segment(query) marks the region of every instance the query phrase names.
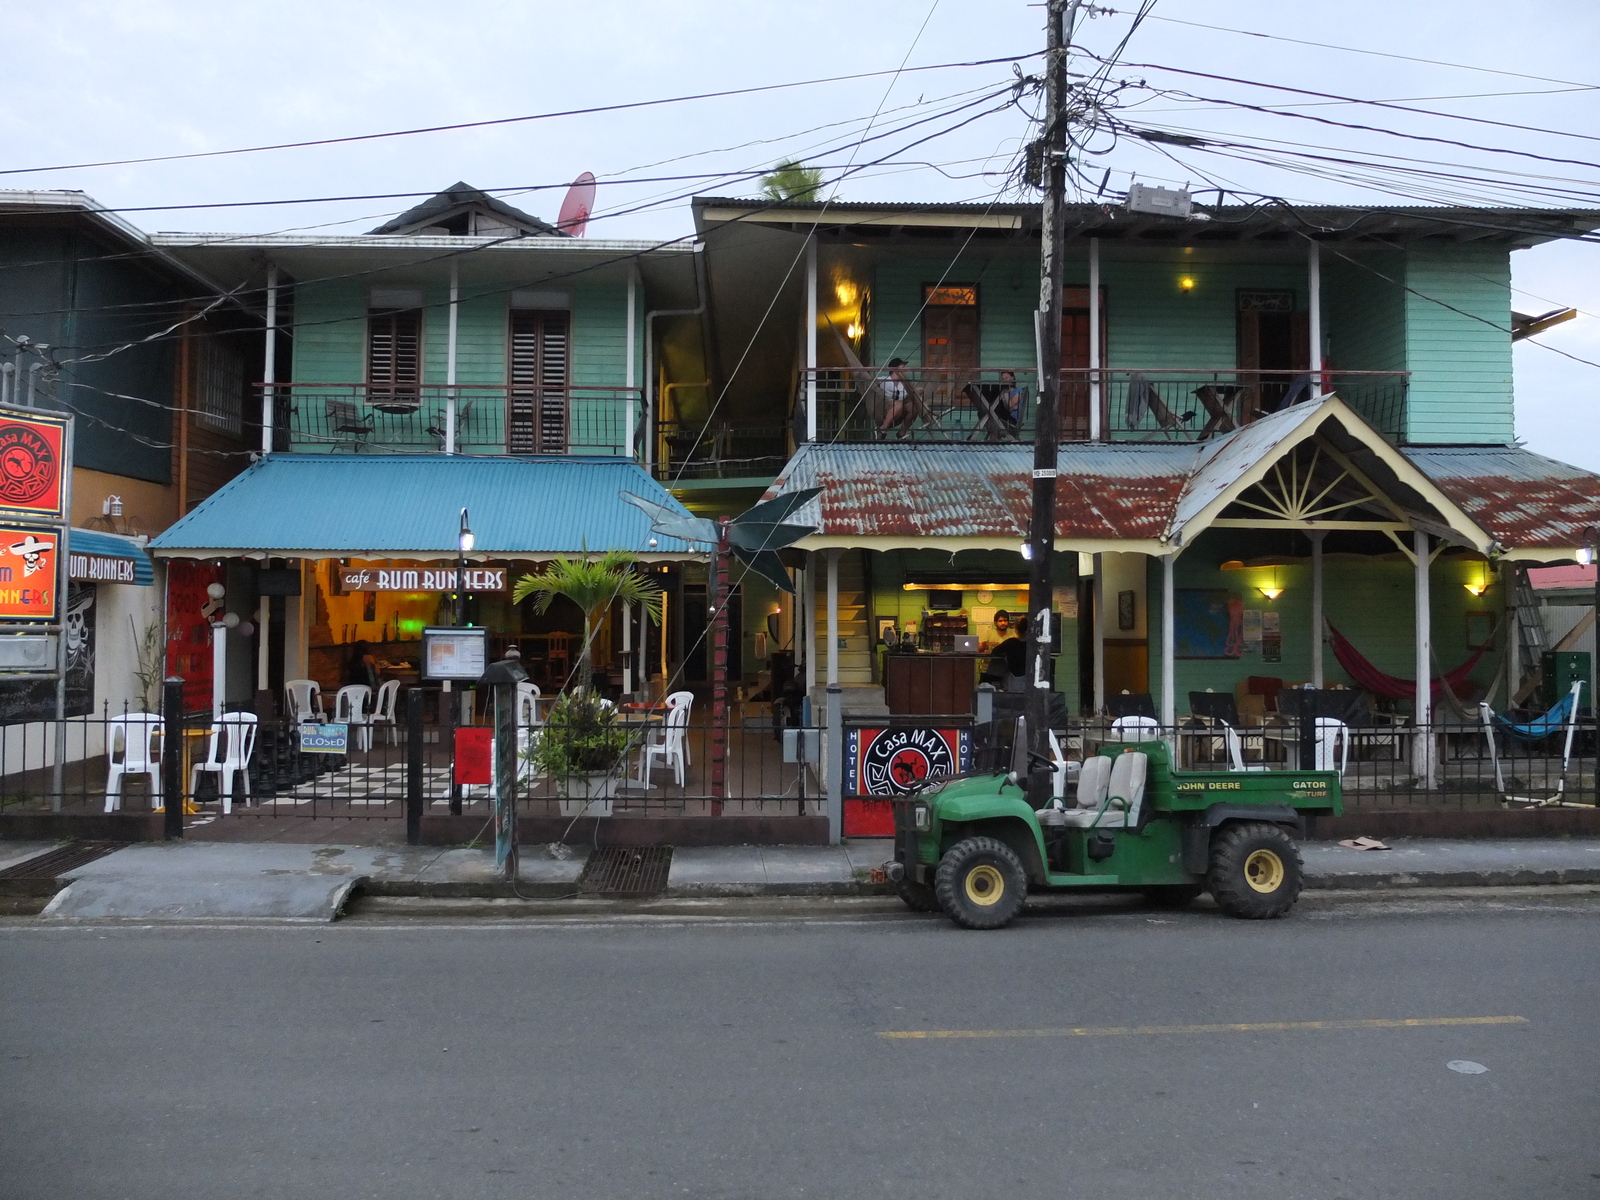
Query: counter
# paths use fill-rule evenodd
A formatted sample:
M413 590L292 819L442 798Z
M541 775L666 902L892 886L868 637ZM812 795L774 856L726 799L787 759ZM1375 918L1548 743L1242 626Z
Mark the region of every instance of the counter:
M953 715L973 713L979 672L991 655L984 653L920 653L890 653L885 656L885 699L891 715Z

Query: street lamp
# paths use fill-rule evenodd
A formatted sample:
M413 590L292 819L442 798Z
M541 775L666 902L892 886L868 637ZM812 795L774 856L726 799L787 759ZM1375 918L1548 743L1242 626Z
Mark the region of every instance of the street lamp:
M458 543L457 615L456 626L463 629L466 625L466 598L465 585L467 565L466 555L474 549L475 539L469 523L468 511L464 506L461 510Z

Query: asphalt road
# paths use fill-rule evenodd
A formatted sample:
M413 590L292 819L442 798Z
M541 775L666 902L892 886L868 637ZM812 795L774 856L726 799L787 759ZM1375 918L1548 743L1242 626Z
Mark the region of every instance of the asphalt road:
M708 924L352 923L322 928L0 928L0 1197L24 1198L349 1197L1164 1197L1352 1200L1600 1196L1600 952L1600 905L1577 901L1549 904L1340 905L1265 924L1233 921L1211 912L1074 911L1027 918L1000 934L963 933L935 918ZM1517 1017L1486 1023L1386 1025L1377 1021ZM893 1039L883 1034L928 1030L987 1035ZM1469 1075L1446 1066L1464 1059L1489 1069Z

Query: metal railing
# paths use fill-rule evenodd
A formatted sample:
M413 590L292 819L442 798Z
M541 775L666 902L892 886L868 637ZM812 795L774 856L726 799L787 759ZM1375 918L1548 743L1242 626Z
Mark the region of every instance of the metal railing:
M659 446L656 467L656 477L663 480L689 479L694 480L776 476L789 456L787 426L748 426L717 422L665 420L658 423Z
M1059 436L1066 441L1109 440L1200 442L1230 432L1283 408L1326 394L1338 395L1391 442L1405 441L1408 373L1329 371L1317 378L1306 372L1272 371L1104 368L1063 370L1058 408ZM815 383L817 441L897 440L930 443L1028 442L1036 434L1037 370L1028 367L940 368L901 368L893 375L884 367L802 369L794 405L796 438L805 441L809 427L808 397Z
M446 446L453 406L456 450L462 454L517 455L554 454L625 455L640 448L641 389L576 385L561 389L512 387L505 385L381 385L326 383L255 384L258 402L269 387L275 400L274 449L296 452L441 452Z

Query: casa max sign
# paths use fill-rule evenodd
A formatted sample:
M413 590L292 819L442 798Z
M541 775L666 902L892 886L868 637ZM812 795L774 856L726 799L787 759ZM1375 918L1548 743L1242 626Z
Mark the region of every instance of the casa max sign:
M453 592L459 590L471 592L497 592L506 590L506 568L468 568L460 585L457 581L458 571L454 568L407 567L403 568L357 568L340 570L341 589L345 591L406 592Z

